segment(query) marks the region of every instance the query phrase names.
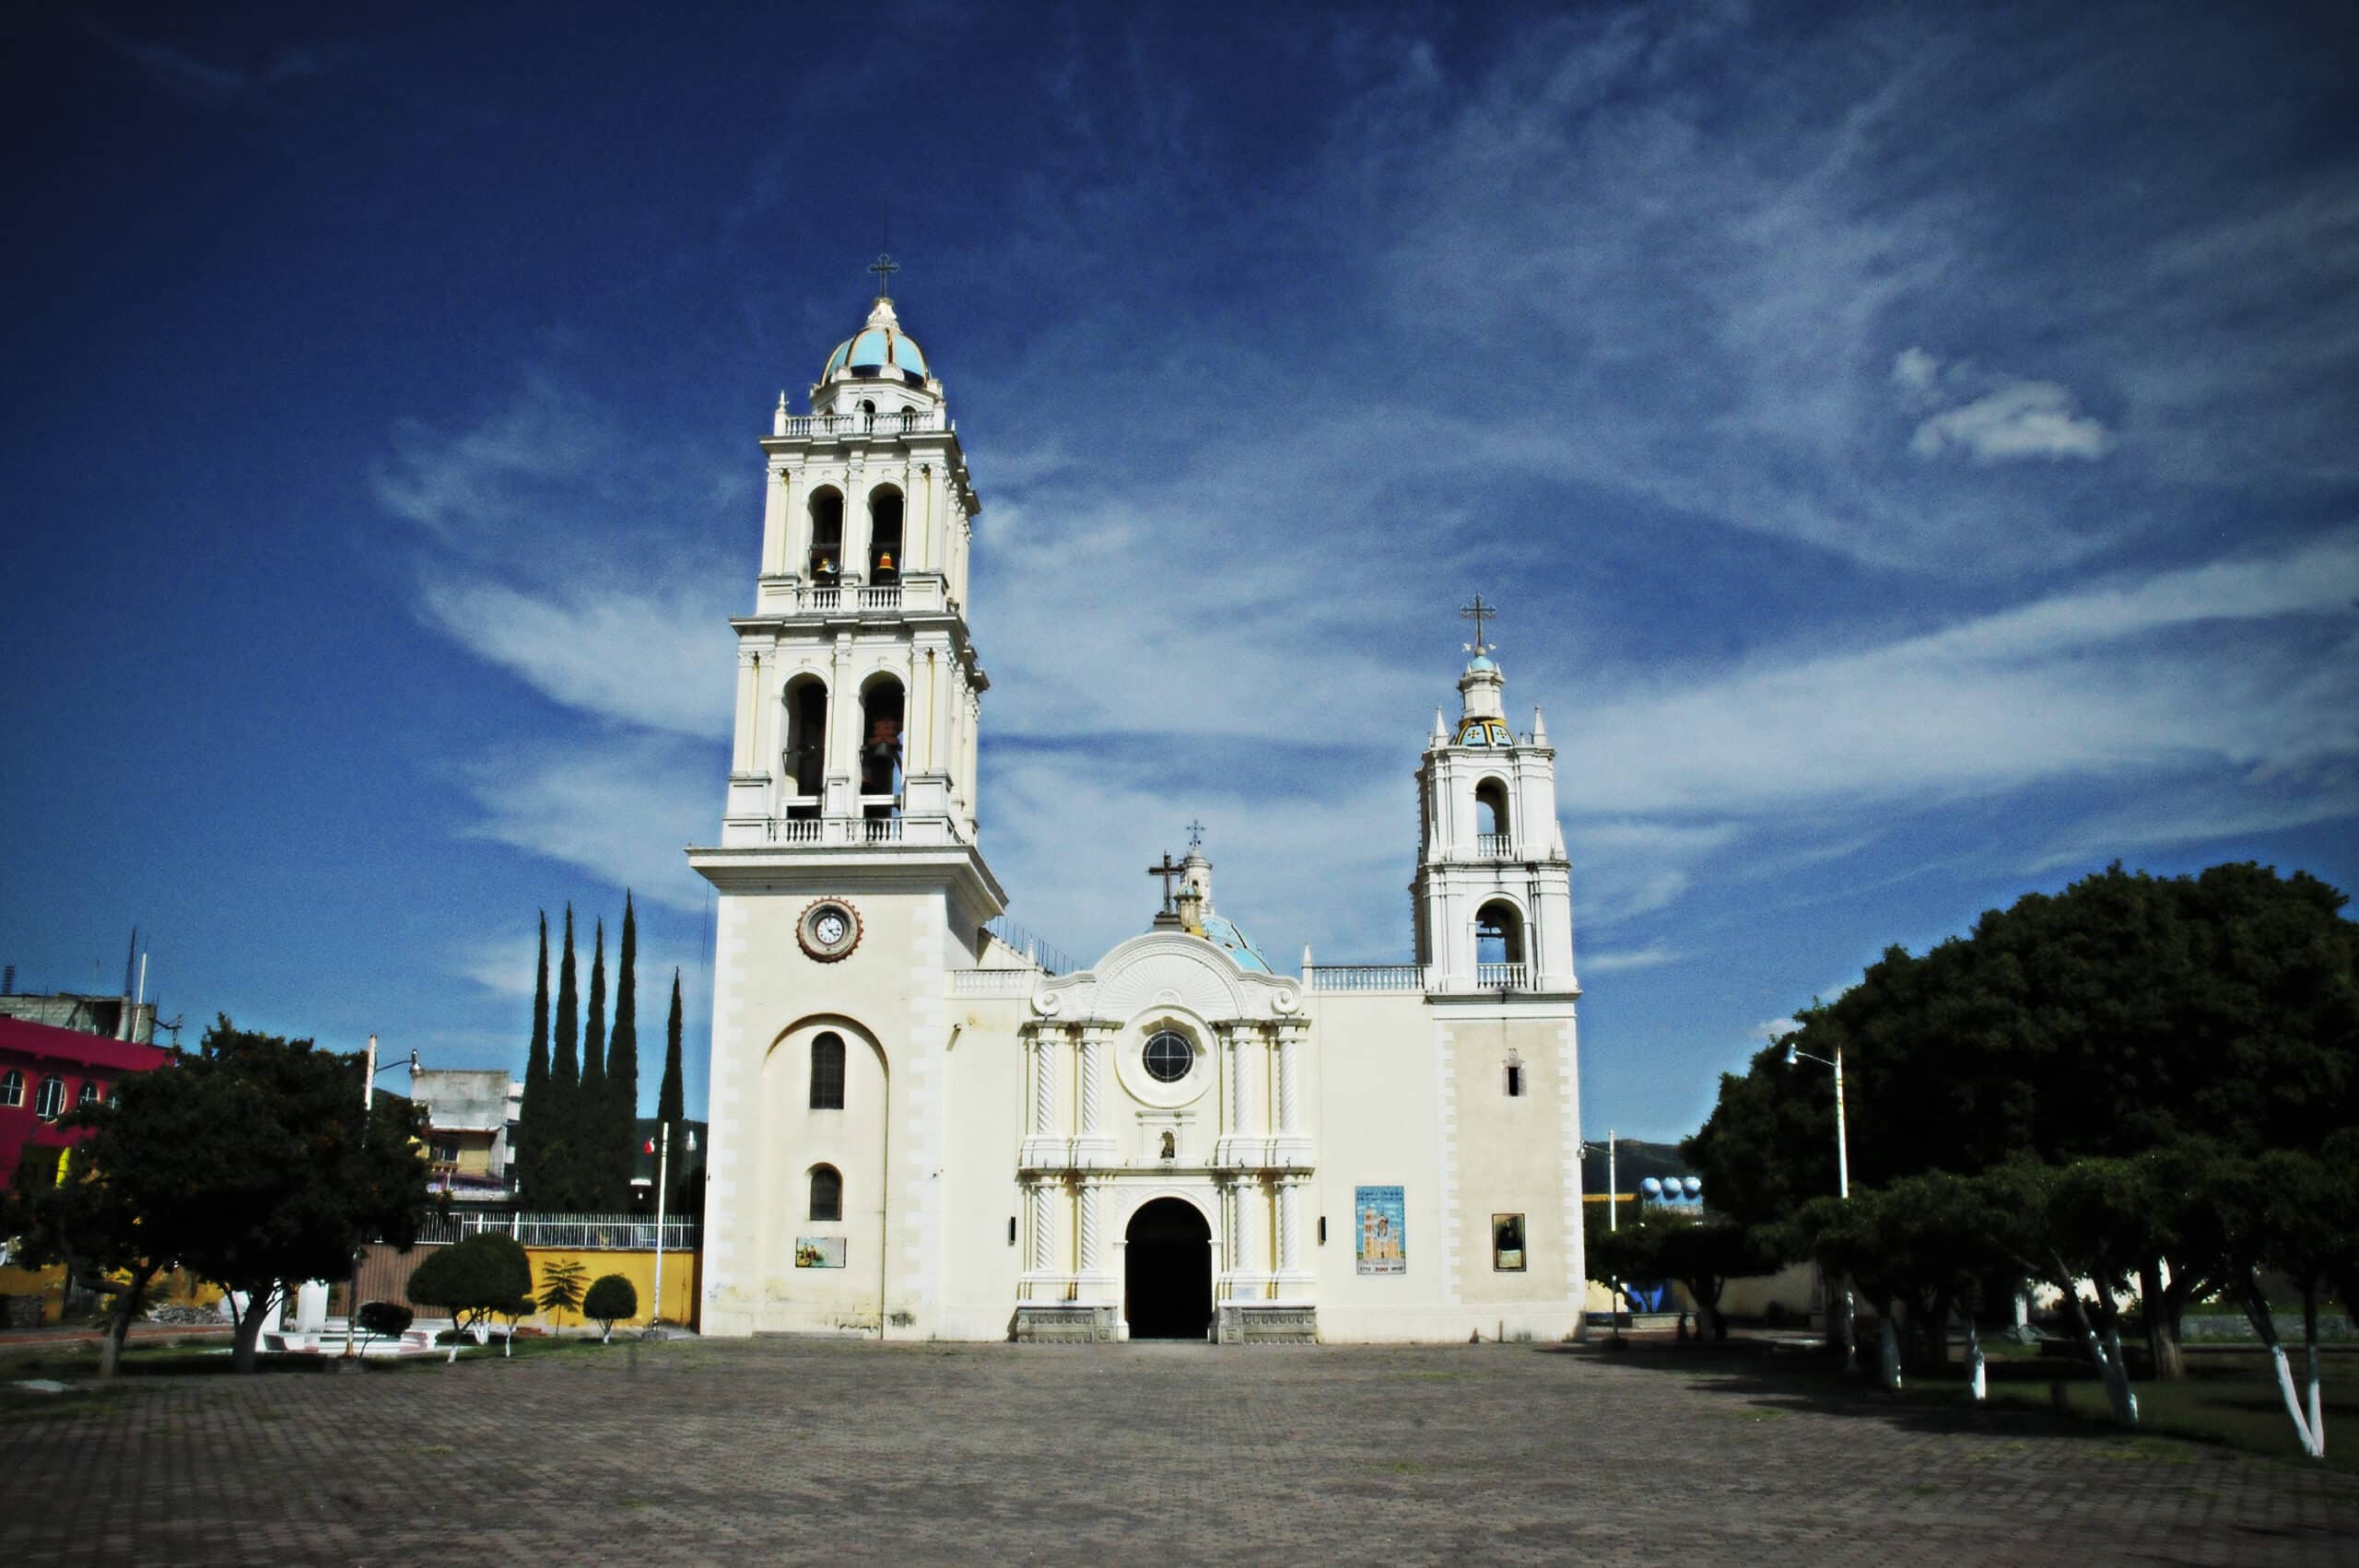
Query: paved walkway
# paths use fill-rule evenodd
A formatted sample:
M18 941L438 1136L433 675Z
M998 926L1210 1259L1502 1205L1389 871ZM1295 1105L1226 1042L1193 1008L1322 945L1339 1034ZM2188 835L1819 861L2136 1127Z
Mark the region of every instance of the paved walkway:
M0 1422L0 1563L111 1562L654 1563L886 1561L1811 1562L2359 1562L2359 1480L2176 1444L2065 1434L2022 1417L1958 1418L1785 1387L1735 1366L1672 1369L1681 1358L1529 1346L1215 1350L1190 1346L1013 1347L765 1341L659 1345L335 1375L126 1378L127 1391Z

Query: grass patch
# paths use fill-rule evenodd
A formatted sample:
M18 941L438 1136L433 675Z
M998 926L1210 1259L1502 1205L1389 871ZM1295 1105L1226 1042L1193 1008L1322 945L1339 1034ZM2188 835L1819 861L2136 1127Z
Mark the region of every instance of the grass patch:
M455 1451L452 1445L434 1445L422 1447L419 1451L422 1456L436 1457L452 1457Z
M2138 1457L2155 1462L2192 1462L2187 1457L2166 1461L2154 1448L2165 1446L2184 1457L2186 1450L2151 1442L2159 1437L2181 1438L2310 1464L2299 1452L2266 1355L2259 1353L2211 1354L2191 1362L2189 1377L2174 1383L2139 1382L2133 1386L2139 1402L2140 1435L2129 1440ZM2344 1367L2330 1362L2325 1368L2322 1390L2330 1435L2359 1420L2359 1366L2348 1369L2338 1387L2335 1375ZM2099 1383L2086 1375L2065 1383L2068 1421L2113 1426L2111 1410ZM1992 1381L1990 1402L2002 1408L2048 1410L2050 1398L2048 1382ZM2326 1467L2359 1475L2359 1456L2347 1444L2338 1452L2330 1441Z
M1720 1412L1727 1418L1747 1422L1766 1422L1785 1419L1788 1411L1771 1407L1749 1407Z

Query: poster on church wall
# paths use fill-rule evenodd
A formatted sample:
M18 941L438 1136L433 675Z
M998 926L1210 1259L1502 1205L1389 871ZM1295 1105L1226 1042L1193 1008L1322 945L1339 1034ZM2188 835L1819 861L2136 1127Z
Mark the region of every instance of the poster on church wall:
M1362 1275L1394 1275L1406 1273L1404 1189L1399 1186L1356 1188L1356 1271Z
M845 1267L845 1238L839 1236L797 1237L795 1250L795 1265L798 1269L814 1268L829 1268L839 1269Z

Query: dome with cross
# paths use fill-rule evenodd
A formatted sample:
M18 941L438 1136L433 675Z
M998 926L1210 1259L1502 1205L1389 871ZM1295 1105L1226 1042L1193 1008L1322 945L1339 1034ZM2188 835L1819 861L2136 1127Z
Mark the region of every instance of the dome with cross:
M822 383L843 377L896 380L921 385L929 375L926 360L918 345L901 329L889 297L879 295L861 332L839 345L826 364L821 379Z

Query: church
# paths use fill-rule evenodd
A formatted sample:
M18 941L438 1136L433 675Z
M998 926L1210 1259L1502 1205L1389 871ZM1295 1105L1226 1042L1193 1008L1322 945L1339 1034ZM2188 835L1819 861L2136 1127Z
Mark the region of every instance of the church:
M1585 1284L1570 877L1544 721L1513 730L1480 616L1450 721L1439 708L1415 763L1414 963L1275 965L1215 902L1214 859L1199 836L1142 895L1138 933L1069 973L993 930L1008 903L978 837L978 743L990 685L966 608L981 510L942 381L883 292L860 327L827 357L804 415L780 398L763 450L761 554L751 614L736 618L734 746L718 842L687 854L717 893L701 1328L710 1335L791 1332L982 1340L1404 1341L1566 1338L1579 1328Z

